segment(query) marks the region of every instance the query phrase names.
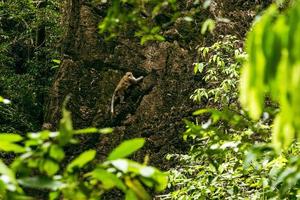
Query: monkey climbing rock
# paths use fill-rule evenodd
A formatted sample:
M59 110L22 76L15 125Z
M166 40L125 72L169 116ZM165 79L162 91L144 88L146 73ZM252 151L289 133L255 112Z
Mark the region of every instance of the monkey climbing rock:
M114 114L114 105L116 101L119 97L120 101L120 103L122 103L124 102L124 98L125 92L130 86L136 84L145 77L141 76L137 78L135 78L131 72L127 72L122 78L119 82L113 93L111 101L111 111L112 117Z

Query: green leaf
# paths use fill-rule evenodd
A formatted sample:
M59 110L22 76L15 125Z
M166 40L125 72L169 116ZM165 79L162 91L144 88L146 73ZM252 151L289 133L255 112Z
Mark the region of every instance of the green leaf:
M108 134L113 132L113 128L103 128L98 131L103 134Z
M61 62L61 60L55 59L53 59L52 62L58 64L62 63Z
M144 35L143 37L142 35L141 42L140 41L141 45L144 45L147 41L155 39L153 37L153 35Z
M155 183L155 190L158 191L162 191L167 187L168 179L166 174L153 167L142 165L136 162L126 159L117 159L117 160L110 161L112 165L119 170L124 173L129 173L141 176L142 177L146 178L154 183Z
M69 172L73 172L73 169L76 168L82 168L84 165L93 160L96 154L96 151L94 150L88 150L86 151L81 154L70 163L69 164L67 167L67 171Z
M19 179L18 180L19 184L24 186L26 187L40 189L48 189L53 191L58 189L64 186L64 183L60 181L56 180L54 180L51 178L42 176L39 176L35 177L27 177Z
M59 161L63 160L63 159L65 156L65 154L63 150L60 146L54 144L54 145L51 146L50 149L49 153L50 157L54 158L55 160Z
M118 159L111 161L111 164L117 169L123 172L123 173L127 173L129 169L129 161L126 159ZM137 171L134 172L137 173Z
M35 200L35 198L29 196L23 195L16 193L10 193L8 199L19 200Z
M193 18L188 16L186 16L185 15L184 20L188 22L192 22L193 20Z
M206 113L208 113L212 111L212 109L200 109L198 110L194 112L193 111L193 115L200 115Z
M196 74L198 72L202 73L204 68L205 67L203 63L194 63L194 74Z
M84 134L97 133L98 131L98 129L96 128L87 128L85 129L76 130L75 129L74 134Z
M59 165L55 162L51 160L47 159L42 163L43 165L43 170L50 176L52 176L57 173L59 169Z
M54 65L56 66L53 66L49 69L55 69L59 67L59 65Z
M135 194L133 190L129 189L130 190L127 190L125 198L125 200L138 200L138 198Z
M194 63L194 74L197 74L198 70L198 67L199 63Z
M11 143L4 141L0 141L0 149L4 151L10 152L11 150L11 152L20 153L25 152L25 148L19 145L12 143Z
M9 178L9 182L14 183L12 184L17 184L15 177L15 175L13 171L8 167L4 164L2 160L0 160L0 174L3 175L7 176Z
M165 39L162 35L156 34L154 36L154 40L161 41L159 42L165 41Z
M153 176L152 177L155 181L156 185L155 183L155 191L159 192L163 191L167 188L168 182L168 178L167 174L164 173L156 169L156 170Z
M65 145L71 141L73 134L73 126L71 118L71 113L67 110L66 109L66 105L70 97L68 96L64 102L64 104L62 110L63 117L60 121L59 131L59 135L58 140L59 138L60 145Z
M23 140L23 137L18 134L13 134L1 133L0 136L0 141L13 142L18 142Z
M159 32L160 31L160 27L159 26L155 26L157 27L152 28L150 32L150 33L155 34Z
M112 133L113 129L111 128L105 128L101 129L93 128L85 128L87 129L82 129L74 131L74 134L85 134L96 133L107 134Z
M125 182L128 187L135 193L138 198L138 199L145 200L150 200L151 198L150 196L144 188L142 184L136 179L132 179L128 177L125 177Z
M201 30L201 34L205 34L208 29L211 33L212 33L215 27L215 21L211 19L207 19L203 24Z
M116 160L114 159L122 158L126 157L130 155L139 149L144 146L145 140L142 138L138 138L134 139L125 141L122 143L111 152L108 157L108 160Z
M54 191L56 192L50 192L49 195L49 200L55 200L59 199L60 192L58 191Z
M102 182L102 187L104 187L104 189L110 189L116 186L116 187L120 189L124 192L126 191L126 187L124 184L116 175L109 172L103 169L99 168L97 168L91 172L91 176L96 179Z
M0 103L9 104L11 103L11 101L0 96Z

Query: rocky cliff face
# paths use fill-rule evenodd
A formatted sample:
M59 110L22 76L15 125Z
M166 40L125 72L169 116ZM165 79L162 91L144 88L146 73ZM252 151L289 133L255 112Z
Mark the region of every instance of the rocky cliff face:
M135 137L145 137L147 141L146 147L136 158L141 160L147 152L158 165L163 159L165 153L179 151L184 148L181 138L181 134L184 130L182 118L190 116L192 111L197 108L189 98L194 89L201 86L199 78L193 76L193 62L198 61L195 46L204 45L216 40L222 34L233 34L243 37L254 15L255 3L250 4L246 1L213 1L214 6L211 10L203 12L204 16L196 16L197 23L190 24L179 18L171 25L162 31L168 40L164 42L149 42L141 46L138 39L132 36L130 29L114 41L105 41L98 33L97 26L104 16L107 8L106 4L96 7L82 0L65 0L63 23L66 29L62 45L63 59L49 94L47 110L45 114L45 122L49 122L56 126L60 118L60 111L63 101L67 95L72 96L67 108L72 112L74 125L77 129L91 126L100 127L115 127L115 132L111 135L82 138L81 148L93 147L99 150L100 155L104 155L122 140ZM127 71L131 71L137 77L142 75L145 77L142 82L130 88L125 95L125 103L116 105L116 116L112 118L109 111L111 97L118 82ZM214 17L227 17L232 20L227 24L219 22L214 34L209 34L206 38L198 34L201 28L195 25L202 22L207 16ZM184 11L193 9L192 1L180 5ZM233 2L236 6L232 7Z

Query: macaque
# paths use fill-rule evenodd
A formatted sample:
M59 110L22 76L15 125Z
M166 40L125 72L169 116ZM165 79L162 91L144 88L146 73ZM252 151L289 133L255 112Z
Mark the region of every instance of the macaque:
M120 99L120 103L124 103L124 99L125 91L132 85L137 83L145 77L141 76L137 78L135 78L131 72L127 72L122 78L119 82L117 86L114 91L111 102L111 111L112 117L114 114L114 104L118 97Z
M42 128L42 130L49 130L53 129L53 125L50 123L43 123Z

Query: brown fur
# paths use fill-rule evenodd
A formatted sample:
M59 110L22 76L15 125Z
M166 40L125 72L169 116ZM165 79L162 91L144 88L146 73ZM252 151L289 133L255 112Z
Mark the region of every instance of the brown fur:
M131 72L127 72L122 78L119 82L117 86L114 91L111 102L111 114L114 115L114 104L118 97L119 99L120 97L120 103L122 103L124 102L124 98L125 92L130 86L137 83L144 78L141 76L137 78L135 78Z

